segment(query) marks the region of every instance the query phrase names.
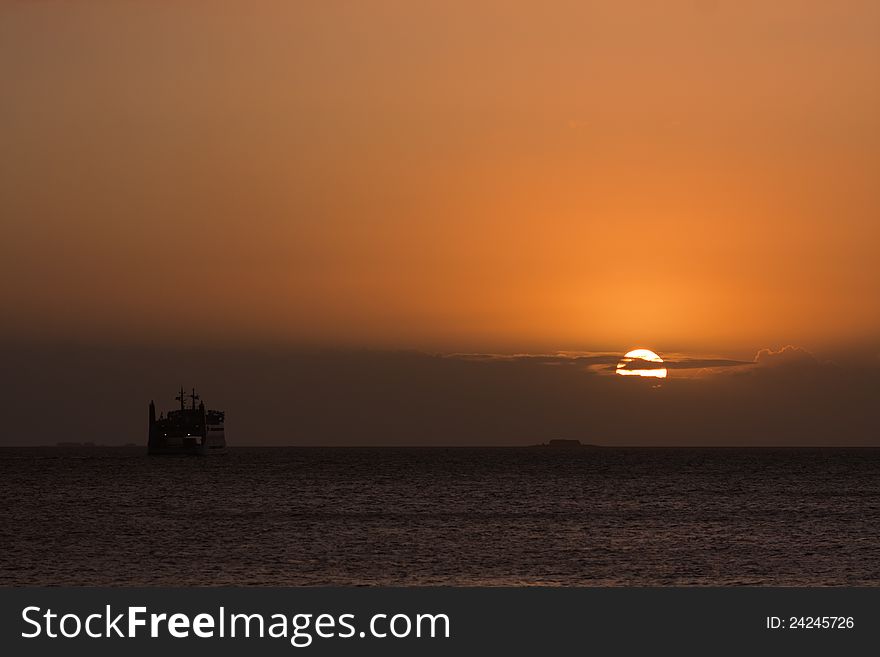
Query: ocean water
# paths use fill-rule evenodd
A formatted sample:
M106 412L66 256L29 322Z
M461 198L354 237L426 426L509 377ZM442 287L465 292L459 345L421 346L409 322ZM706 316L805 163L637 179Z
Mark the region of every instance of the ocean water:
M880 573L880 449L611 449L574 451L509 448L232 448L227 456L206 458L147 457L141 449L111 448L82 451L0 448L0 585L660 585L879 585Z

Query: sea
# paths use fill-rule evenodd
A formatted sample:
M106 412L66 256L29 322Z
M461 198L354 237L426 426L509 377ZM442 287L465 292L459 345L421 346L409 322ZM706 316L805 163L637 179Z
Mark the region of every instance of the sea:
M231 448L225 457L147 457L144 448L0 448L0 586L694 586L846 586L880 585L880 449L599 448L593 449L510 448Z

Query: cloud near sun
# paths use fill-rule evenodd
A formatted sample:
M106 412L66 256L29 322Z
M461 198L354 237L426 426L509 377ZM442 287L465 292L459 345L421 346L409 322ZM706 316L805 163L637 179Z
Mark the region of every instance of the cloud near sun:
M691 356L678 353L659 354L656 361L648 355L654 353L641 349L624 353L602 352L562 352L554 354L450 354L450 358L479 361L518 361L543 364L551 366L579 366L597 374L608 375L625 373L651 372L645 376L658 376L654 371L674 370L677 374L671 376L692 378L727 373L739 373L760 368L819 365L818 361L808 350L792 345L786 345L777 350L765 348L758 351L753 360L741 360L702 356Z

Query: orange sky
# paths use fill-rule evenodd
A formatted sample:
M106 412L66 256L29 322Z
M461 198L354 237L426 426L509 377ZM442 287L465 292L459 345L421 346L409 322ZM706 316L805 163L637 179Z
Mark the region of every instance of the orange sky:
M81 2L5 2L0 9L0 307L5 334L161 341L196 333L202 340L308 341L451 350L690 349L753 354L760 347L792 343L812 348L876 337L880 328L880 2L858 2L517 2L513 1L223 2Z

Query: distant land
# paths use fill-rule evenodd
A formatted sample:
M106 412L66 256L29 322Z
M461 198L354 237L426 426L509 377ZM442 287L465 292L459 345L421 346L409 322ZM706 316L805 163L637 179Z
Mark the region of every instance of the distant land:
M585 444L575 439L552 439L547 443L543 443L531 446L531 447L542 448L565 449L594 448L601 448L602 446L594 444Z
M94 448L121 447L131 448L132 447L137 447L141 446L133 442L129 442L122 444L105 444L90 442L63 441L55 444L54 447L61 448L88 449Z

